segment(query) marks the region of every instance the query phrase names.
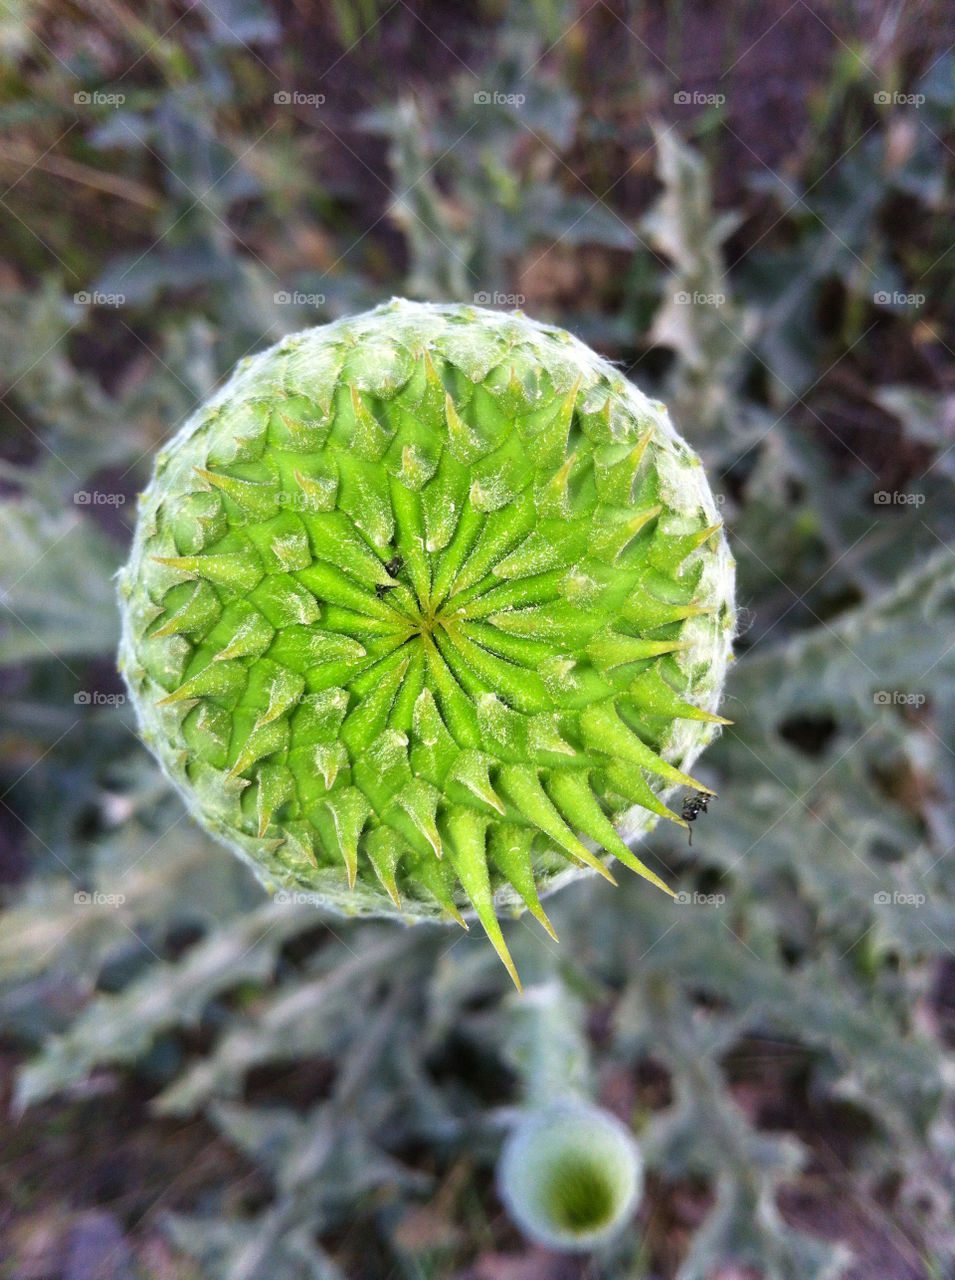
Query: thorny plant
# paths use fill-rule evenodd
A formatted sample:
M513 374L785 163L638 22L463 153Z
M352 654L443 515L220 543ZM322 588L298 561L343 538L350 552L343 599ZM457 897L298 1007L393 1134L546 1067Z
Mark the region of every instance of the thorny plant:
M840 1273L839 1237L859 1255L856 1274L944 1275L952 1257L951 999L955 681L950 360L952 55L911 46L906 81L893 54L913 29L883 24L867 45L808 3L743 16L711 96L747 92L747 69L797 21L829 43L831 78L813 103L807 148L774 158L751 127L760 113L707 102L676 121L679 51L602 4L551 26L517 6L497 28L491 53L401 6L368 15L358 47L293 64L278 53L309 41L255 4L162 10L95 37L84 9L4 16L5 143L0 221L17 263L0 302L4 363L2 812L9 825L11 882L0 927L0 1010L18 1056L13 1169L45 1123L64 1125L79 1160L117 1098L146 1093L159 1117L200 1117L257 1171L254 1195L236 1175L137 1187L120 1223L146 1275L145 1244L160 1226L211 1277L459 1274L481 1252L522 1247L499 1212L490 1179L516 1089L507 976L478 941L435 924L404 932L384 922L317 921L312 904L266 899L253 879L193 826L143 750L111 668L117 623L112 591L149 457L237 360L314 321L360 310L393 293L548 313L661 396L708 469L735 552L746 619L724 713L735 722L699 765L700 781L720 794L687 849L684 833L657 830L638 850L678 891L667 912L639 881L574 886L547 906L561 948L513 921L503 931L525 981L557 983L559 1021L584 1016L597 1096L628 1121L644 1153L648 1188L637 1219L594 1264L608 1277L650 1272L701 1280L729 1262L800 1280ZM383 66L392 31L422 42L449 74L407 98L383 82L358 120L354 68ZM752 184L730 183L742 217L715 215L706 153L726 180L725 153ZM623 78L595 79L586 41L610 41ZM648 208L639 186L652 168L660 185ZM326 97L323 106L292 101L292 88ZM638 121L621 157L617 124ZM356 220L356 190L376 212ZM63 183L79 202L67 219ZM32 1221L28 1190L15 1211Z

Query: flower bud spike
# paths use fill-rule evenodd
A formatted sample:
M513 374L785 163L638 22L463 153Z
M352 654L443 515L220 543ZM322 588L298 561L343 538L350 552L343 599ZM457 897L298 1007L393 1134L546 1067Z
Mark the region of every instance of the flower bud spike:
M268 484L244 480L196 466L193 470L201 479L221 492L247 520L260 521L279 514L280 508L277 484Z
M326 808L331 812L334 824L335 841L346 868L349 890L353 890L356 882L358 854L358 838L372 808L363 794L356 787L347 787L327 797L324 803Z
M554 771L548 779L548 790L558 809L567 820L613 855L626 866L673 897L673 892L661 879L634 856L615 830L596 800L585 775L578 772Z
M251 768L256 762L284 749L287 744L289 734L288 725L278 721L254 728L239 752L236 761L226 775L227 780L236 778Z
M153 561L193 577L205 579L215 586L231 589L242 595L253 589L261 580L264 575L264 570L255 552L251 548L243 552L226 552L219 554L208 553L203 555L175 557L153 556Z
M495 810L503 817L506 812L503 802L494 790L489 777L490 757L473 750L460 752L445 780L446 787L455 782L463 787L484 804Z
M508 823L496 825L490 834L489 847L490 856L533 915L555 942L559 941L551 923L541 905L534 877L531 849L534 833L530 828Z
M456 900L459 890L455 869L449 858L438 862L430 852L426 855L417 855L407 860L408 873L413 882L422 887L434 900L440 910L469 933L469 925L460 911ZM410 905L406 914L410 912Z
M271 643L276 631L259 611L249 608L232 633L231 639L213 658L214 663L236 658L247 658L263 654Z
M192 586L187 588L188 593L183 602L173 611L167 610L165 623L150 633L150 639L160 639L175 635L185 635L195 631L203 635L216 620L221 616L222 608L210 584L202 580L196 580Z
M449 857L460 879L465 892L495 950L511 977L517 990L521 992L521 984L505 941L494 908L486 852L487 820L471 809L455 807L449 810L446 819L450 837Z
M403 858L407 858L411 852L410 848L390 826L381 825L368 832L364 840L364 848L379 880L397 910L402 911L402 905L396 879L396 872Z
M292 798L294 785L289 771L283 765L263 765L258 771L256 781L256 812L258 824L257 834L260 839L264 837L275 811Z
M442 841L435 822L435 817L441 796L437 789L418 777L408 782L395 796L395 802L408 816L414 826L430 845L438 859L442 858L443 848Z
M166 697L157 701L156 706L165 706L188 699L205 696L227 697L236 694L245 683L245 672L243 667L236 662L217 664L212 663L186 681Z
M610 700L587 707L581 715L581 728L585 741L596 750L610 751L620 759L627 760L644 768L671 783L689 787L713 794L708 788L674 767L657 755L631 730L620 719Z
M611 446L609 458L606 451L599 451L595 471L595 478L598 497L601 502L624 507L631 505L634 483L648 445L653 437L653 429L648 429L640 437L637 443L621 460L611 460L619 454L619 446Z
M617 883L612 875L577 838L566 824L541 785L536 769L522 766L508 766L500 770L498 784L505 796L529 823L537 827L557 843L559 847L573 858L589 866L613 884Z

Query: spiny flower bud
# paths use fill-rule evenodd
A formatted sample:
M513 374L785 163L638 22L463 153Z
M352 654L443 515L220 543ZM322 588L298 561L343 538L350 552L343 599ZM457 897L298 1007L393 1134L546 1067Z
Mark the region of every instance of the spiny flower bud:
M473 910L517 982L495 913L528 909L551 932L540 896L588 870L607 877L612 858L666 889L625 843L661 817L679 821L663 799L677 785L706 791L685 772L712 735L733 633L733 567L700 460L673 431L665 411L570 334L514 314L395 300L370 312L300 333L241 363L225 386L189 420L161 454L141 502L132 554L120 576L123 628L120 662L147 742L201 824L250 863L268 887L312 892L321 903L344 913L455 919Z

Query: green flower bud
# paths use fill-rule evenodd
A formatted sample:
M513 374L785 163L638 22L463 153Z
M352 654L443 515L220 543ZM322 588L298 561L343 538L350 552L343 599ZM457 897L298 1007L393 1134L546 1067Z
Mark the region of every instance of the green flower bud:
M530 1112L512 1131L504 1145L498 1167L498 1190L512 1219L526 1236L548 1247L566 1250L587 1250L606 1241L621 1229L636 1207L642 1192L642 1159L631 1134L614 1116L596 1107L569 1102Z
M612 858L666 889L625 843L662 816L679 822L664 800L675 786L701 787L685 772L722 722L716 712L733 635L733 566L700 461L673 430L663 406L648 399L570 334L514 314L396 300L365 314L302 332L245 361L160 454L142 501L131 556L120 577L123 630L120 659L143 736L201 824L250 863L268 887L305 891L341 913L455 919L474 911L517 982L496 913L528 909L550 930L540 896L582 874L608 871Z

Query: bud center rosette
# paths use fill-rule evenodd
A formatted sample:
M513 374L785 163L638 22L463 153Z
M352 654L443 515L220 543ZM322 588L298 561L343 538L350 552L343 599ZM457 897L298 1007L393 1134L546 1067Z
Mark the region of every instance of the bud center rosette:
M549 929L539 896L576 876L606 870L612 857L664 888L625 843L661 816L680 821L663 800L675 786L701 788L685 771L712 736L733 632L733 567L700 460L675 433L665 412L571 335L515 314L395 301L371 312L294 335L241 366L160 455L142 502L131 558L121 574L123 668L146 740L203 825L251 863L267 887L305 890L336 911L456 919L473 910L513 974L495 910L527 908Z

